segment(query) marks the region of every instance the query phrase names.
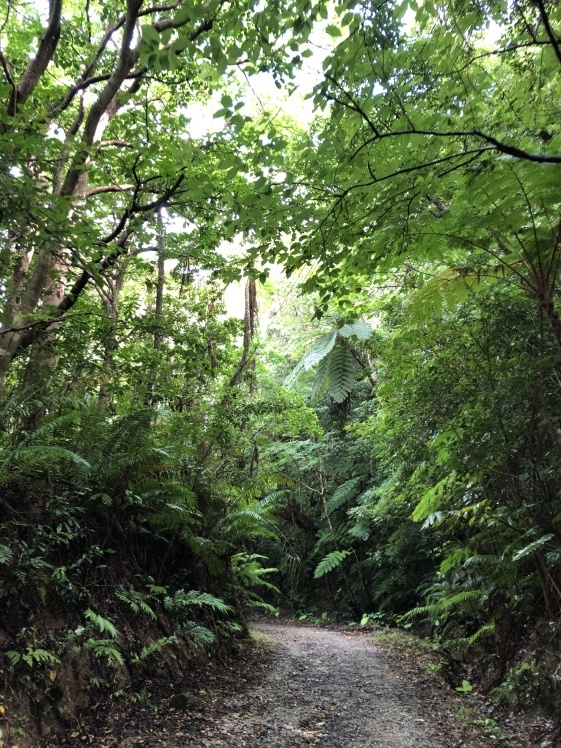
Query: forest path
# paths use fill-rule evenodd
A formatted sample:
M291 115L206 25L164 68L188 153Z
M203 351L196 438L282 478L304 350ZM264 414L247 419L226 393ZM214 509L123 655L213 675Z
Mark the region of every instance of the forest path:
M235 740L223 744L232 746L295 747L314 745L329 748L411 748L418 746L441 748L459 745L456 740L446 735L437 717L423 700L415 685L392 668L382 650L371 643L371 637L363 634L307 627L267 624L258 624L253 629L280 644L274 668L269 671L261 684L251 695L251 716L246 716L237 729ZM232 705L241 712L248 708L247 696L239 695Z
M207 748L423 748L524 748L537 744L523 736L523 731L515 728L508 740L486 736L482 729L452 716L467 702L415 665L415 657L389 655L383 644L377 645L373 633L348 629L338 630L282 623L257 623L251 628L258 645L246 649L227 667L188 670L182 683L168 684L171 689L187 692L190 702L184 711L172 707L173 701L159 690L163 684L157 679L145 683L154 700L160 691L159 706L128 705L118 709L116 704L99 709L94 724L40 745L50 748Z
M165 743L166 748L185 746L204 748L303 748L310 745L319 748L490 748L506 745L484 737L481 732L456 722L443 708L446 689L441 690L415 668L396 661L374 644L372 634L351 630L338 630L285 624L259 623L252 627L255 636L264 638L266 644L274 643L274 653L266 666L251 673L251 664L246 661L246 669L235 668L230 688L218 682L218 690L212 687L204 691L206 704L198 717L197 708L185 718L184 728ZM232 682L238 683L232 693ZM244 675L249 682L244 686Z

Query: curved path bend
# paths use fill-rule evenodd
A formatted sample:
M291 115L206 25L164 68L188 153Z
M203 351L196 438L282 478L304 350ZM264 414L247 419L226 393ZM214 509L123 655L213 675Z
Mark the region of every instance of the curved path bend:
M323 748L453 748L477 746L491 747L493 743L468 742L439 715L438 696L431 702L420 684L395 668L383 651L373 644L368 634L280 624L260 623L253 626L254 632L276 642L276 654L272 665L249 691L222 695L213 710L213 720L197 736L186 734L183 745L218 748L301 748L308 746Z

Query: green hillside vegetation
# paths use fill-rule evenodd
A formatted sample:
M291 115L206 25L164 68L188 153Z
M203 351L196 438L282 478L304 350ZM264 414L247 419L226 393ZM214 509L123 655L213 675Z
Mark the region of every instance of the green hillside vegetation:
M258 611L403 627L434 642L451 672L504 705L561 715L561 324L558 312L561 259L561 7L555 2L354 2L175 2L153 7L142 1L110 2L0 0L0 623L1 737L24 744L73 724L101 696L127 699L140 692L145 674L178 675L195 657L225 657L243 644L249 618ZM303 128L274 98L249 105L252 82L266 80L284 98L311 70L322 47L315 91L298 108L315 107L314 123ZM240 315L232 315L224 301L227 286L237 283Z

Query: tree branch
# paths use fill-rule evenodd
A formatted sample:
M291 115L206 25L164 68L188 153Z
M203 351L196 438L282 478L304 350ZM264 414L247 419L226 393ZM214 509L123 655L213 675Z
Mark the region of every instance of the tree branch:
M142 0L127 0L127 12L123 30L123 35L117 63L107 83L92 106L86 119L82 136L83 147L77 153L67 173L61 189L61 195L66 196L72 195L87 161L88 149L94 142L96 132L102 117L106 112L128 74L138 58L138 51L132 50L131 45L134 35L137 16L141 6Z
M123 26L127 17L125 13L116 23L107 29L103 38L97 48L92 59L87 65L77 83L67 91L64 97L51 107L49 111L49 117L53 117L57 113L64 111L71 103L75 95L80 91L96 82L109 79L110 74L101 75L92 77L91 75L107 46L111 38L116 31Z
M493 146L495 150L519 159L538 163L561 164L561 156L540 154L529 152L517 147L506 143L477 129L467 130L435 131L418 129L413 126L404 130L381 133L376 125L348 91L332 76L326 75L327 79L344 94L348 101L344 101L324 91L323 94L326 99L355 112L367 125L374 135L366 140L351 154L351 161L363 150L377 141L390 138L415 135L438 138L473 137L481 139ZM555 38L556 49L559 53L561 62L561 50Z
M558 39L550 23L550 19L543 0L535 0L539 10L541 19L544 25L548 37L555 51L559 63L561 64L561 47Z
M3 52L0 49L0 62L4 71L6 78L8 82L14 90L16 88L16 84L12 74L11 68L9 63Z
M98 148L111 147L135 148L134 144L122 140L114 139L113 140L99 141Z
M20 107L29 97L35 88L55 52L60 36L60 28L62 0L50 0L49 22L41 40L35 57L31 59L18 84L13 88L8 105L8 114L14 117Z
M417 171L444 163L473 154L477 157L483 153L493 150L492 148L480 148L453 154L437 159L397 170L381 177L377 177L371 172L373 178L370 181L356 184L350 186L336 195L337 199L341 199L354 190L371 186L376 183L388 180L400 175Z
M106 185L93 188L85 192L84 197L87 198L99 194L121 192L125 192L134 189L134 185Z
M365 148L377 141L397 137L416 135L427 137L442 138L467 137L474 137L482 139L494 147L493 149L520 159L538 163L561 164L561 156L551 156L525 151L515 146L512 146L502 142L492 136L477 130L443 131L421 130L414 128L402 130L376 134L364 142L353 153L349 159L352 160ZM465 151L465 155L474 151ZM359 109L355 111L360 114Z

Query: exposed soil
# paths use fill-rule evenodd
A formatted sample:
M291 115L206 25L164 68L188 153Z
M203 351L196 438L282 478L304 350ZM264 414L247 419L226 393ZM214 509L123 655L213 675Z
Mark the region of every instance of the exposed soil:
M282 624L260 623L253 628L263 644L247 653L235 666L192 675L182 683L174 686L175 700L152 698L156 706L123 706L100 704L94 721L42 746L94 746L98 748L183 748L191 746L202 748L302 748L307 745L322 748L503 748L527 748L534 745L554 746L552 742L536 742L538 736L515 727L516 734L483 729L473 724L473 719L457 719L456 714L466 704L466 698L455 694L407 660L390 656L374 642L371 633ZM184 708L172 707L181 691L186 692Z

